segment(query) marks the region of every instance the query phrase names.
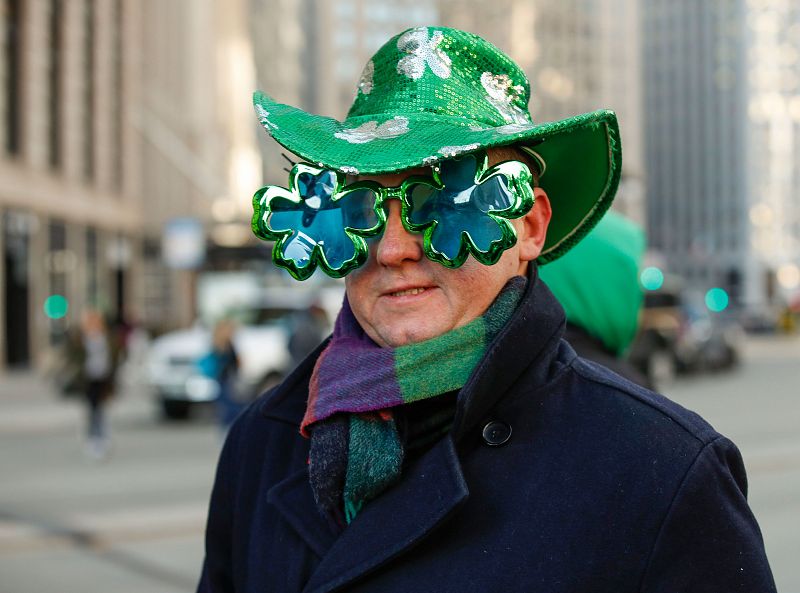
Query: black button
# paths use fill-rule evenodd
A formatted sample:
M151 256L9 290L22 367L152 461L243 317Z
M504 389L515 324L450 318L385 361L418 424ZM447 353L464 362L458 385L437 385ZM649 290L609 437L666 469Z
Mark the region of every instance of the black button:
M482 434L484 441L491 446L499 446L508 442L511 436L512 430L511 426L501 421L490 421L484 426Z

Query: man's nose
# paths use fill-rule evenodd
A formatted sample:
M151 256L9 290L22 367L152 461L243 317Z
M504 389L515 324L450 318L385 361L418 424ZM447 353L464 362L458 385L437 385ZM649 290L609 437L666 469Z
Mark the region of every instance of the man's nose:
M398 199L391 199L388 203L387 221L382 235L379 239L376 252L376 258L379 264L390 267L402 265L407 262L419 261L423 255L422 242L422 235L409 233L401 223L401 205Z

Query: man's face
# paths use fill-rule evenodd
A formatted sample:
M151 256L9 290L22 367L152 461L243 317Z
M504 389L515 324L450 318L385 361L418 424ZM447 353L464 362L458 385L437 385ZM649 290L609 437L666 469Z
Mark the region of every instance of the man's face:
M401 223L399 200L390 200L386 226L381 236L370 242L369 258L365 264L345 277L346 290L351 309L362 328L381 347L395 347L432 338L464 325L483 314L509 279L526 271L527 262L537 257L543 244L551 209L546 195L541 189L535 188L536 204L528 215L513 222L518 235L517 244L504 252L499 261L491 266L482 265L471 257L459 268L451 269L428 259L423 252L422 235L407 232ZM398 186L408 176L428 173L428 169L413 169L394 174L366 177L389 187ZM490 165L509 158L500 158L500 153L489 151Z

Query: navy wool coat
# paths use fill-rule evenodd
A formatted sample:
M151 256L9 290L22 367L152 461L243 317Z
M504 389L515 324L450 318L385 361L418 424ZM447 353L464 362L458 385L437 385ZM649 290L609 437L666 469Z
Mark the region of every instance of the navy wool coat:
M310 376L319 348L281 385L252 404L232 427L221 455L209 510L205 561L198 591L202 593L334 592L410 592L677 593L764 593L776 591L759 529L746 501L746 475L737 447L697 415L578 356L562 337L565 313L534 272L522 303L460 392L453 431L405 469L401 481L368 504L341 534L333 533L315 507L307 471L309 442L299 435Z

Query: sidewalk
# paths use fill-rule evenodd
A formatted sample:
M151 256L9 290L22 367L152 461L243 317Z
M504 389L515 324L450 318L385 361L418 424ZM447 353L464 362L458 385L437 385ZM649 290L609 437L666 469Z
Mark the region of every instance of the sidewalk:
M59 393L52 380L34 371L12 371L0 374L0 434L12 434L41 432L46 433L68 430L73 431L83 423L85 413L83 401L80 395L67 397ZM121 385L110 404L109 413L113 423L123 419L140 418L144 415L154 417L154 407L145 387Z
M158 420L157 409L146 389L123 386L108 407L113 447L110 455L102 460L86 457L84 447L85 410L81 398L61 396L45 376L31 372L17 372L0 375L0 473L3 477L0 501L0 592L33 593L44 591L138 593L184 593L195 588L203 556L203 533L220 441L214 422L165 423Z

